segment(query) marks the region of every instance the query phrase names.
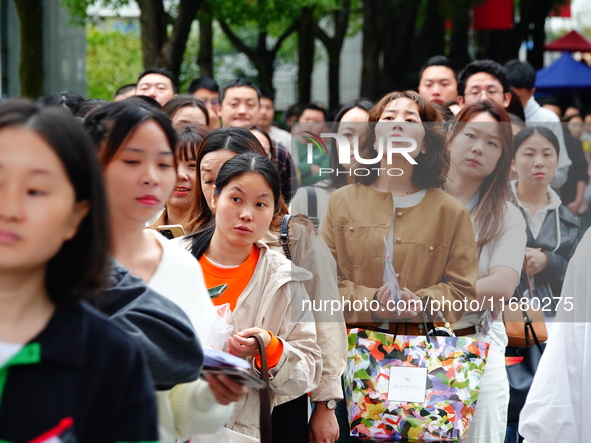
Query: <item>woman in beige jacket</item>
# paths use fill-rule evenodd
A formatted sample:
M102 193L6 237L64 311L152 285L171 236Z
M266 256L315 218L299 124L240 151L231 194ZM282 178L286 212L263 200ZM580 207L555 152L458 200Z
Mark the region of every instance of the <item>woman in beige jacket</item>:
M201 262L207 286L220 284L216 279L227 278L228 287L224 297L233 309L228 322L235 330L228 340L226 350L235 355L252 361L252 372L259 373L259 351L251 335L259 334L263 339L269 366L272 401L275 395L287 395L298 396L310 391L317 385L321 372L321 353L316 341L316 331L313 314L300 309L309 299L302 282L312 277L308 271L294 266L283 256L258 242L268 230L273 218L279 210L280 192L279 175L267 158L253 153L245 153L232 158L223 164L217 175L211 203L215 216L214 222L202 230L187 237L191 253ZM226 427L234 432L255 438L259 436L258 416L260 393L251 389L249 394L237 403L235 410Z
M394 321L401 317L413 317L412 309L399 315L388 303L390 293L382 279L384 238L393 250L393 265L397 275L404 300L421 300L424 307L428 299L446 307L442 312L448 322L457 322L464 314L464 300L474 299L477 273L477 254L472 225L467 208L439 188L444 184L449 166L443 131L439 124L437 111L419 95L411 91L388 93L370 112L369 122L374 124L361 144L361 156L368 159L377 157L374 151L381 140L401 138L416 140L416 149L405 154L412 157L416 165L400 154L383 155L379 164L369 165L353 165L351 169L374 166L368 176L356 176L355 183L337 190L331 197L326 215L321 226L321 233L336 260L339 273L339 291L344 300L363 302L345 306L346 324ZM368 306L375 298L383 310L355 309L356 306ZM451 309L443 301L456 302Z
M477 276L477 254L472 224L467 208L439 188L444 184L449 166L444 135L436 109L414 91L388 93L369 113L370 130L360 139L358 156L366 160L375 159L373 164L352 164L351 169L355 182L332 193L321 227L321 234L337 262L339 290L348 327L394 330L395 322L407 318L421 318L421 308L434 316L433 320L454 329L457 336L475 333L475 325L453 327L464 316L466 303L475 298L475 284ZM385 241L392 251L392 261L400 287L399 294L391 294L392 290L383 279ZM420 331L413 323L405 323L401 332L416 336ZM345 407L342 401L337 407L337 415L345 427ZM385 142L405 154L386 155ZM399 296L400 303L394 304L395 296ZM410 141L414 141L414 150L409 148ZM350 441L345 435L338 441Z

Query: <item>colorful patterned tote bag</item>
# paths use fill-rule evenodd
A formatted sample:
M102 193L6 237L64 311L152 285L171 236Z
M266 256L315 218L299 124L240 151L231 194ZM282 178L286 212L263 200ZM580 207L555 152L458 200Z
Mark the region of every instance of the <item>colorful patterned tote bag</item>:
M350 435L368 441L461 441L465 437L476 407L481 379L484 373L489 344L469 337L418 336L394 335L362 329L351 329L348 335L349 349L344 381L350 427Z

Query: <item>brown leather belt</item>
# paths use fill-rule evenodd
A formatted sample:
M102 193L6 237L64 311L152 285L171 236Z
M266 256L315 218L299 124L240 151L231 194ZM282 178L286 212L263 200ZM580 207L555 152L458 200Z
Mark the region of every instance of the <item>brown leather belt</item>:
M398 332L399 334L412 335L424 335L422 324L419 330L419 324L406 323L401 325ZM453 331L456 336L466 336L476 334L476 328L473 324L472 326L466 328L460 329L454 329Z

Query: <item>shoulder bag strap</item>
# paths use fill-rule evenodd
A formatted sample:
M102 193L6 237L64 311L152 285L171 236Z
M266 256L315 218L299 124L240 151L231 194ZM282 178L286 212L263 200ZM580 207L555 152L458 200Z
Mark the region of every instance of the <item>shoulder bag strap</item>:
M261 378L265 384L264 388L260 389L259 393L260 397L260 434L261 436L260 443L272 443L272 432L271 409L271 405L269 389L269 380L268 369L265 346L262 337L257 334L251 336L257 341L261 360Z
M317 197L316 188L313 186L306 186L305 188L307 193L308 203L308 218L313 222L316 227L318 227L319 222L317 208L318 206L317 201Z
M285 256L291 261L291 255L289 245L289 223L292 216L287 214L283 217L280 229L279 241L282 246L284 250Z
M524 323L524 335L526 343L526 347L529 347L529 334L530 330L535 343L541 352L543 352L542 348L533 326L533 321L528 315L527 311L522 310L522 312ZM531 284L530 278L526 271L526 261L524 258L523 271L525 275L528 288L530 296L530 299L534 297L534 294L532 289Z

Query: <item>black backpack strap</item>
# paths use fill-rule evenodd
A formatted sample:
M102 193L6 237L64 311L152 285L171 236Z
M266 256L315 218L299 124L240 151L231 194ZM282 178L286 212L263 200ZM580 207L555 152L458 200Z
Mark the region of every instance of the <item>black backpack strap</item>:
M306 186L305 188L307 193L308 203L308 218L313 222L316 227L318 227L319 223L317 208L318 204L317 203L317 197L316 188L313 186Z
M291 256L289 246L289 222L292 216L287 213L283 218L281 224L279 239L279 241L282 246L284 250L285 256L291 261Z

